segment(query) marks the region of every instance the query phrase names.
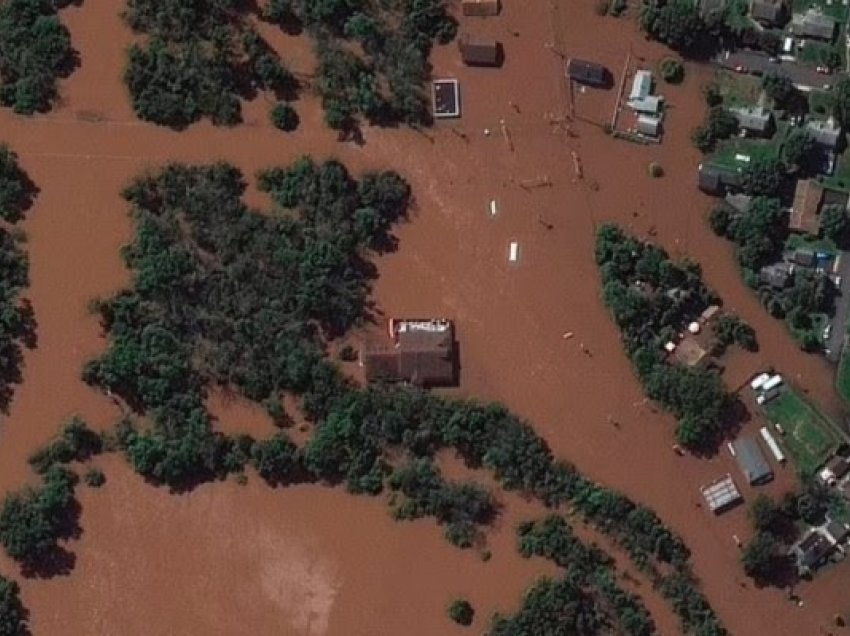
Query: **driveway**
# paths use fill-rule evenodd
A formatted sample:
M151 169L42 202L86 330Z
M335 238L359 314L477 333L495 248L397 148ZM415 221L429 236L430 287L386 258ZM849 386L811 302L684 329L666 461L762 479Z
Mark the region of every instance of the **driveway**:
M842 74L835 74L827 75L818 73L812 68L796 62L770 62L770 56L762 52L741 50L734 52L722 53L715 59L715 63L724 68L732 70L739 66L745 67L749 73L764 75L770 73L776 73L788 76L797 87L815 88L820 89L827 85L834 85Z
M844 342L845 335L850 314L850 252L842 251L838 257L838 262L835 274L841 277L841 282L838 295L835 300L835 312L830 324L832 325L830 337L825 343L825 349L830 352L826 355L830 361L835 362L839 360Z

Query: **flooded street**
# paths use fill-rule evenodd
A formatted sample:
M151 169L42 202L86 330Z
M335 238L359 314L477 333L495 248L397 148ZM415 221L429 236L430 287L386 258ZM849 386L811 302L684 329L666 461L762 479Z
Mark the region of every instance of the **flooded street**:
M302 154L342 160L353 170L393 168L410 181L417 201L411 222L399 227L400 251L380 258L375 293L381 311L390 316L444 316L454 320L460 345L462 386L448 394L500 401L533 423L559 456L571 460L586 474L654 508L687 541L708 598L733 635L814 635L836 613L850 610L846 595L850 569L839 565L800 589L805 607L791 606L780 591L745 587L732 534L749 535L744 507L716 519L696 506L699 485L737 469L725 451L709 461L678 457L671 449L674 419L647 406L602 302L592 250L594 227L609 220L658 241L673 255L689 256L702 265L707 283L759 333L760 353L730 355L726 377L734 384L765 365L774 365L835 414L840 408L832 387L832 369L819 357L800 353L781 323L769 317L740 279L727 241L713 236L705 220L711 201L695 189L699 158L688 138L704 114L699 86L710 72L690 65L684 85L659 87L670 105L661 146L639 146L611 138L597 125L609 119L616 90L573 94L576 110L585 120L561 125L568 98L558 52L600 61L618 76L628 49L650 69L666 51L641 37L631 18L598 18L590 1L507 2L500 18L462 23L462 29L493 35L503 42L507 59L502 70L462 68L454 44L434 51L434 74L461 80L464 117L423 132L366 129L364 146L337 143L336 134L323 128L318 100L307 94L295 103L303 125L291 135L278 132L267 123L263 97L244 107L245 124L228 130L201 123L179 133L136 121L121 82L125 48L133 38L120 19L121 1L89 0L63 11L82 65L61 87L62 107L31 120L0 111L0 139L10 144L41 191L25 223L39 342L26 356L24 379L0 428L0 489L7 490L33 479L25 459L54 433L62 420L77 412L99 429L111 426L120 414L109 399L80 382L81 366L105 347L97 321L86 309L91 299L113 293L129 282L118 252L132 232L121 190L135 174L169 161L234 163L250 178L259 168L287 164ZM432 522L396 523L389 517L385 502L312 486L271 490L259 480L208 484L179 497L147 485L117 456L100 460L109 480L102 490L80 489L83 536L68 547L78 555L72 575L45 581L21 579L5 557L0 570L20 580L34 634L284 634L296 636L422 635L463 633L445 617L445 606L454 596L467 595L478 611L474 631L482 632L490 613L517 608L522 591L548 567L541 561L524 561L515 550L513 525L538 511L512 497L491 536L492 562L449 546ZM265 420L259 409L217 395L209 398L222 430L262 434ZM274 47L300 71L312 61L304 41L272 30ZM664 634L676 633L660 605L650 592L647 602ZM791 466L766 491L778 494L792 482ZM651 160L662 165L666 176L651 180L646 169ZM248 202L266 208L269 201L251 187ZM519 262L506 260L510 241L520 243ZM571 152L580 157L584 178L576 180ZM511 142L501 135L503 119Z

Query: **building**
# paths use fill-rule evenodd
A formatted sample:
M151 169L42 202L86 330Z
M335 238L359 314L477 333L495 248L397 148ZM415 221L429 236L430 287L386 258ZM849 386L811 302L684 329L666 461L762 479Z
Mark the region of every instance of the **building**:
M792 547L790 553L796 560L798 571L801 575L808 574L824 563L834 549L834 544L822 533L817 530L811 530L806 536Z
M755 439L751 438L738 438L730 444L734 456L742 472L750 485L755 485L765 483L773 479L773 472L768 463Z
M789 283L793 274L794 268L793 264L787 263L774 263L761 268L759 272L759 281L777 289L784 289Z
M806 179L797 181L789 222L789 230L817 235L819 230L819 218L825 189L821 183L813 179Z
M850 529L844 524L834 520L830 520L823 529L828 539L830 539L834 545L841 544L850 536Z
M700 487L700 491L708 506L710 511L716 514L723 512L736 505L742 501L742 497L731 475L727 474L726 475L705 486Z
M815 142L821 147L828 150L835 151L841 139L841 128L833 118L825 120L815 120L807 122L805 128Z
M818 473L818 478L825 484L831 486L833 485L850 471L850 463L843 457L836 455L830 459Z
M713 304L707 307L700 315L699 320L703 325L708 324L719 314L720 310L720 306Z
M498 15L500 10L500 0L462 0L462 12L464 16L490 17Z
M803 248L798 248L791 251L786 254L786 259L790 262L801 267L815 267L817 264L817 256L814 250Z
M433 116L436 118L452 118L459 117L461 112L459 82L455 79L439 79L432 82L432 100Z
M389 324L391 337L394 342L389 346L367 346L361 353L360 365L364 368L367 381L404 382L420 386L453 386L457 380L457 365L456 346L452 324L449 320L435 319L433 320L391 320Z
M784 3L780 0L752 0L750 7L750 17L755 21L764 26L773 27L780 26L785 19L785 8Z
M740 214L744 214L749 211L753 196L742 194L733 194L729 193L724 197L725 203L736 212Z
M646 70L637 70L634 77L628 101L628 105L634 110L639 113L648 114L658 114L661 110L663 102L663 97L652 95L653 80L651 72Z
M652 137L658 137L661 133L661 118L650 115L641 114L637 117L636 128L637 132L644 135Z
M575 58L571 58L567 64L567 75L573 80L579 83L602 88L610 86L612 83L611 73L603 66L592 62L582 60Z
M742 180L740 173L722 168L712 164L702 163L698 169L698 187L705 193L717 196L723 195L740 187Z
M457 40L463 63L470 66L497 66L501 65L502 59L502 52L501 45L493 38L464 34Z
M768 136L772 134L774 129L774 125L773 116L771 111L761 106L749 107L730 108L730 112L736 117L740 129L751 135L760 136Z
M817 9L812 8L804 13L793 14L790 30L795 36L803 38L820 40L830 42L834 41L837 28L837 22L832 18L825 15Z
M707 366L711 361L707 351L700 345L694 337L687 335L678 344L672 352L672 361L680 365L691 368Z

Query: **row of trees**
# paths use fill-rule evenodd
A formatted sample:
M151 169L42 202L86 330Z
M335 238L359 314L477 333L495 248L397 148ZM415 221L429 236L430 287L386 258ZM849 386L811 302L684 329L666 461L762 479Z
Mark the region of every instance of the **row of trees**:
M58 8L70 4L70 0L8 0L0 4L0 105L13 108L16 113L27 114L50 109L57 96L57 79L68 75L74 67L76 60L67 28L60 22L57 12Z
M316 74L315 86L322 99L327 124L336 130L351 131L362 117L371 123L386 125L401 122L413 125L427 124L431 121L426 84L430 76L429 55L434 42L445 44L454 38L458 26L447 12L445 0L401 0L377 3L354 0L329 0L325 2L310 2L303 0L270 0L264 11L265 18L291 32L306 28L315 40L319 64ZM350 43L358 43L360 52L355 53Z
M134 31L149 36L147 43L133 45L128 52L128 63L124 78L129 90L135 112L142 119L180 129L206 116L216 124L233 125L241 120L240 97L251 97L258 90L270 91L280 98L292 98L297 92L298 82L272 49L249 24L241 4L232 0L199 0L192 2L141 0L129 0L124 18Z
M674 263L661 248L626 236L618 227L606 225L599 228L596 239L596 261L601 270L604 300L620 330L623 343L648 396L661 404L679 418L676 436L680 443L694 450L703 450L716 444L722 434L730 399L716 370L690 368L667 364L662 355L664 345L675 338L683 325L693 320L718 299L702 282L699 267L692 262Z
M28 626L28 612L21 601L19 584L0 575L0 636L28 636L30 632Z
M12 398L14 385L21 381L21 367L23 363L23 347L33 347L36 341L36 325L33 310L28 300L22 298L21 294L29 286L29 264L27 256L21 247L22 235L0 226L0 410L5 410ZM12 224L21 220L35 198L36 188L18 163L17 156L6 145L0 145L0 218Z

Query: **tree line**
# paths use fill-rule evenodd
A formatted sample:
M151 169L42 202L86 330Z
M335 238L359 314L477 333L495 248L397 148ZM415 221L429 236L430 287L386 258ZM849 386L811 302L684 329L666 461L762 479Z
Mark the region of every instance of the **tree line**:
M429 123L431 118L426 84L430 78L429 58L432 45L449 43L455 36L458 25L448 12L446 0L395 0L377 3L363 0L330 0L323 2L300 0L271 0L265 7L264 18L290 32L306 29L314 40L319 63L316 73L315 86L322 100L326 123L334 129L350 133L362 118L372 124L387 125L402 123L416 126ZM357 53L351 44L360 45Z
M219 125L233 125L241 120L240 98L252 97L257 91L267 91L282 99L291 99L297 94L298 82L273 50L251 26L244 7L237 0L197 0L190 2L175 0L129 0L123 17L133 31L148 36L146 42L132 45L128 51L128 62L124 77L135 112L141 119L180 129L206 116Z
M679 443L698 452L716 446L724 431L732 398L726 390L717 370L667 363L664 354L665 343L675 340L685 325L698 318L709 305L718 303L720 299L703 284L699 266L689 261L674 263L661 248L629 237L617 226L603 225L597 232L595 253L602 279L604 301L620 330L623 344L648 397L660 403L679 419L675 435ZM737 328L742 344L749 348L757 346L751 328L743 325ZM720 324L720 331L715 334L722 342L728 339L728 319Z

